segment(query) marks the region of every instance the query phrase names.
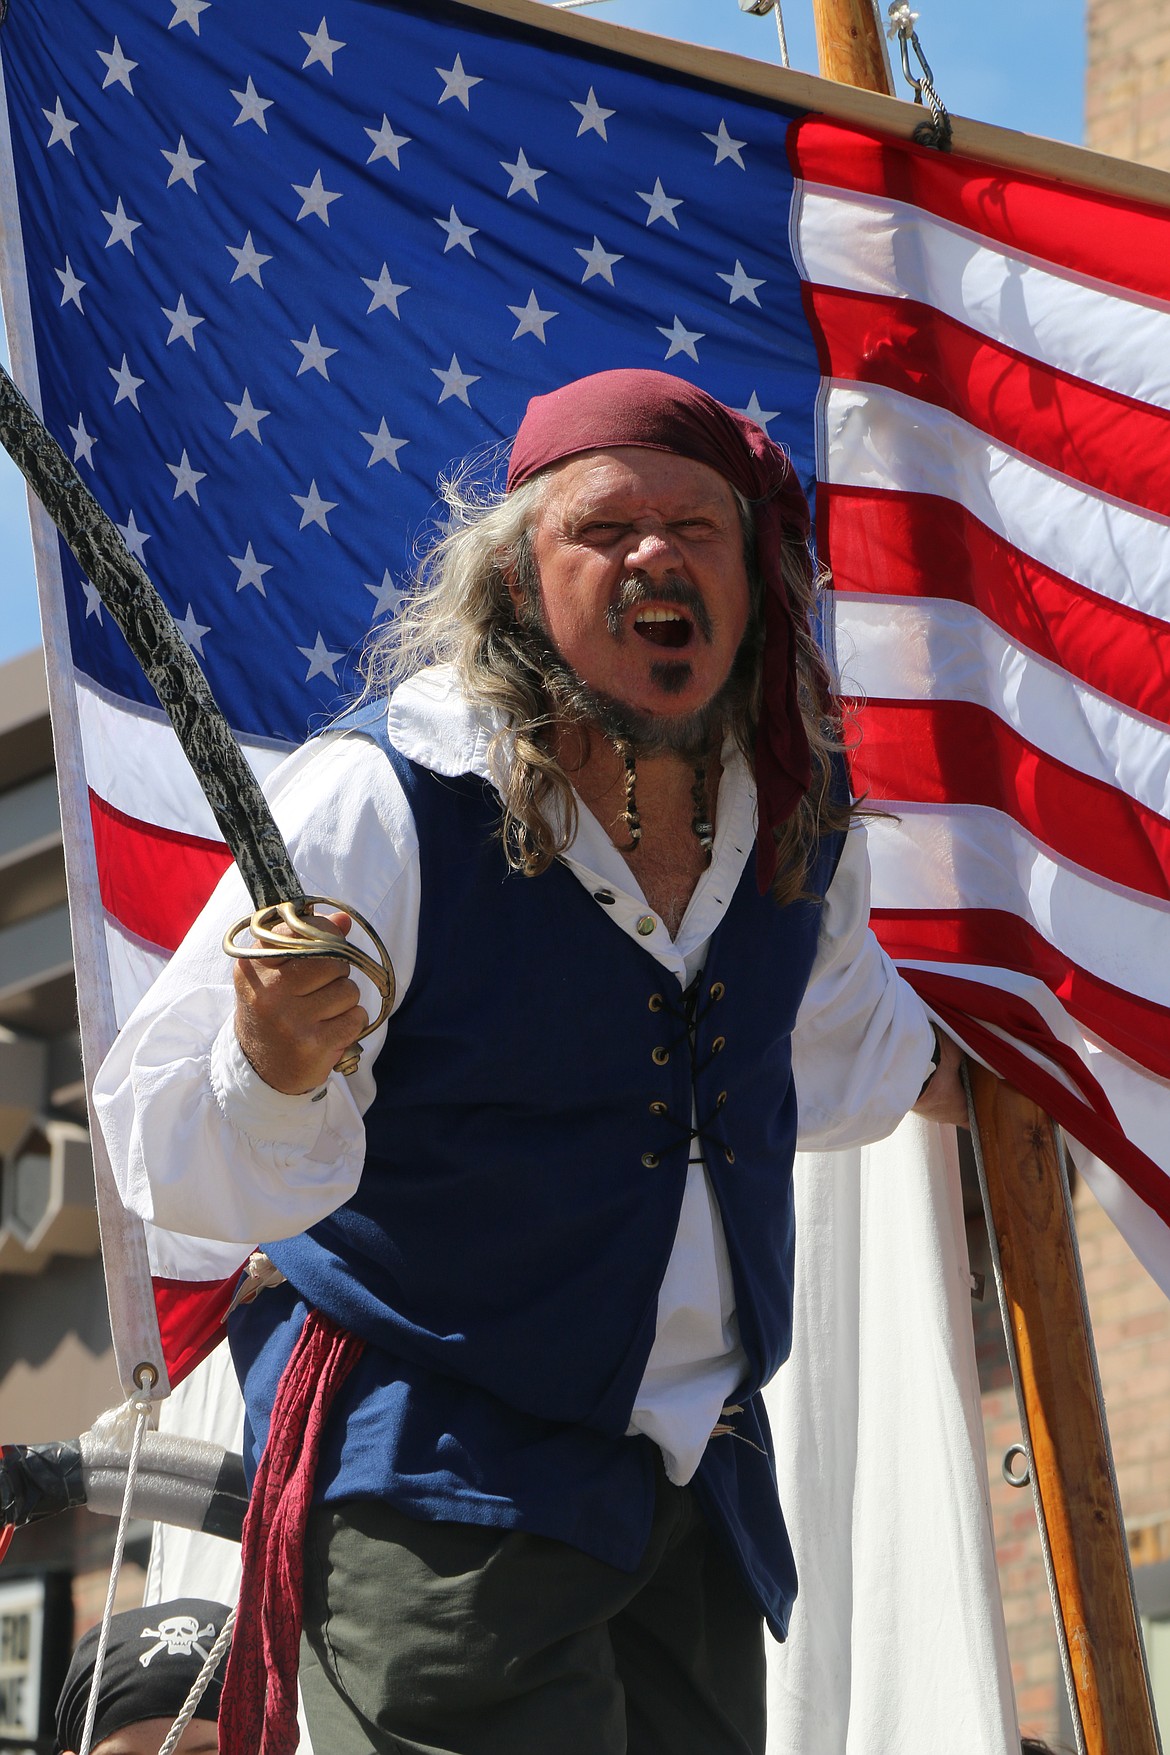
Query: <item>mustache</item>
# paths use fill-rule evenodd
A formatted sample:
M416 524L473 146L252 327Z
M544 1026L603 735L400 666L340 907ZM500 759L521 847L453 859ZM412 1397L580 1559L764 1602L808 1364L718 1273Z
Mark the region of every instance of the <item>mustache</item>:
M647 602L674 605L688 613L701 637L709 644L714 636L711 618L700 592L687 580L678 576L670 576L653 586L641 575L631 574L620 582L616 596L606 612L606 623L609 632L617 639L623 638L623 619L628 612Z

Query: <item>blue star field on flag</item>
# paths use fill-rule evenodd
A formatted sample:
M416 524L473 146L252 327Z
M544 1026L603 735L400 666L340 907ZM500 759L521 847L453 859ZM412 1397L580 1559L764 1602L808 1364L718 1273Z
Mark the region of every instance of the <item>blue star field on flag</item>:
M284 0L22 0L0 33L17 187L39 190L34 212L22 197L21 224L45 417L160 588L234 726L248 736L296 740L342 701L370 626L395 613L417 552L435 526L437 478L471 453L495 479L528 397L590 371L618 365L663 368L704 386L790 445L801 477L811 488L818 366L787 236L792 180L786 156L786 113L715 84L676 75L462 5L330 0L326 13ZM151 694L91 585L62 551L75 664L113 694L149 704Z

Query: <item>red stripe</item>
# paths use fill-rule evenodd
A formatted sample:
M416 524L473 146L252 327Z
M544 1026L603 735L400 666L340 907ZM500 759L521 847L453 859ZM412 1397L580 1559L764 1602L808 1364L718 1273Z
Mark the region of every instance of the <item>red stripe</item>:
M909 203L982 235L1012 253L1032 255L1101 282L1170 301L1170 216L1164 207L1068 186L1064 181L988 165L957 153L944 153L821 117L808 117L788 127L788 152L795 174L809 182L839 187Z
M812 287L812 314L824 337L832 377L858 383L879 385L938 407L970 423L1001 444L1102 493L1162 515L1170 511L1170 413L1036 362L1026 354L992 341L928 305L824 287Z
M909 911L875 907L870 921L881 944L896 962L954 962L985 966L992 981L997 967L1041 979L1069 1013L1091 1033L1161 1078L1170 1078L1170 1017L1166 1009L1103 981L1081 969L1027 923L1004 911L974 909Z
M1114 1169L1163 1222L1170 1223L1170 1177L1125 1136L1102 1089L1075 1056L1051 1035L1040 1016L1016 997L978 983L932 971L908 969L903 973L924 999L1002 1077L1030 1097L1072 1135ZM980 1017L1010 1031L1017 1040L1030 1041L1069 1073L1087 1096L1082 1102L1059 1080L992 1031L980 1025Z
M152 1283L165 1364L172 1389L225 1338L225 1319L244 1265L241 1260L241 1269L224 1280L201 1282L176 1281L154 1276Z
M99 888L104 909L119 923L141 939L169 951L176 949L232 859L224 844L148 825L114 808L91 790L89 794Z
M909 493L820 485L817 492L819 544L840 592L941 598L972 605L997 625L1014 642L1123 705L1163 724L1170 724L1170 634L1165 623L1126 606L1116 605L1023 555L952 500Z
M889 802L978 805L1004 812L1062 858L1111 881L1163 900L1170 900L1170 822L1110 786L1040 752L985 707L961 701L870 701L858 713L862 739L851 757L855 791Z

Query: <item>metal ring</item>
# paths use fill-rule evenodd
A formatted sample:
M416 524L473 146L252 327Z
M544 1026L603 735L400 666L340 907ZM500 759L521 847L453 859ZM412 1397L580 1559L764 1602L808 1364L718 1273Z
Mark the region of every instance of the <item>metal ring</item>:
M1002 1462L1002 1472L1005 1482L1011 1487L1022 1488L1028 1485L1031 1479L1031 1468L1029 1454L1025 1444L1018 1441L1007 1447ZM1017 1473L1012 1467L1013 1460L1018 1457L1023 1459L1023 1469Z
M136 1365L132 1372L132 1380L137 1390L148 1395L156 1387L160 1380L160 1373L156 1366L147 1361L143 1361ZM150 1379L147 1384L143 1379Z

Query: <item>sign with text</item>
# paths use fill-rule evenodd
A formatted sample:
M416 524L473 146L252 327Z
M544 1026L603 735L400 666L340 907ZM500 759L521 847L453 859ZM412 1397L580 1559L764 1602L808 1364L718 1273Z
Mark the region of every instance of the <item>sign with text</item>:
M41 1675L45 1608L45 1585L42 1579L26 1579L0 1584L0 1736L7 1738L24 1733L36 1736L40 1729Z

